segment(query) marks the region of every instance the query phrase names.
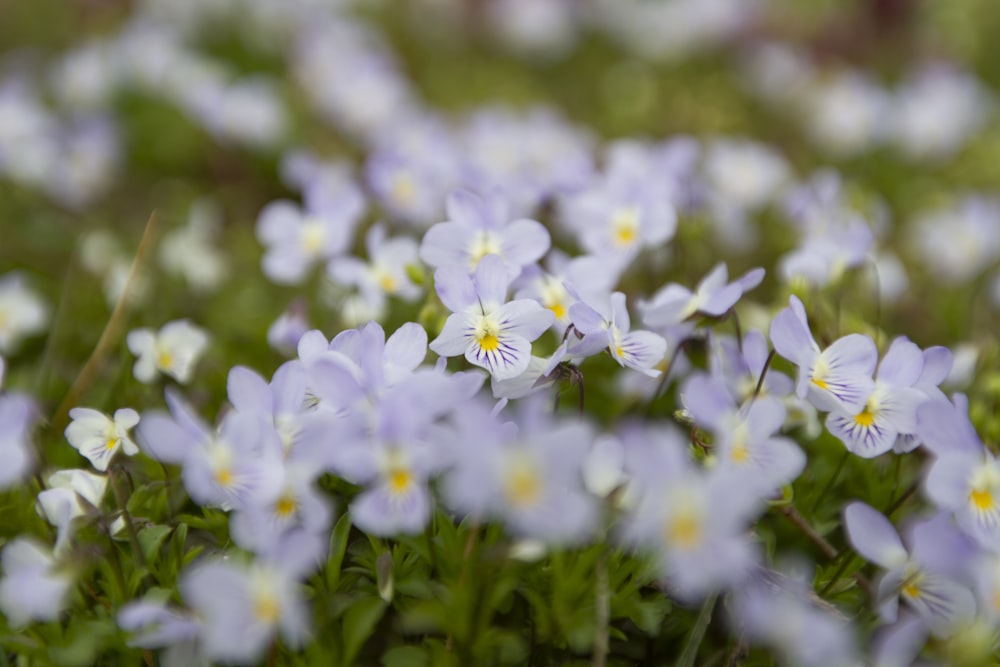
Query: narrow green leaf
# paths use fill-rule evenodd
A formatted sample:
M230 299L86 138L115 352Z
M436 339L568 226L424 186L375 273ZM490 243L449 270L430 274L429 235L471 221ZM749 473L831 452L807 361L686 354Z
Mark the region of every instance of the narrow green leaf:
M342 664L346 666L352 664L358 652L372 634L387 606L379 597L371 597L361 599L353 603L344 614L343 625L343 644Z
M704 602L695 624L691 630L686 641L680 657L674 667L693 667L696 663L697 654L709 624L712 618L712 614L717 598L717 594L713 594Z

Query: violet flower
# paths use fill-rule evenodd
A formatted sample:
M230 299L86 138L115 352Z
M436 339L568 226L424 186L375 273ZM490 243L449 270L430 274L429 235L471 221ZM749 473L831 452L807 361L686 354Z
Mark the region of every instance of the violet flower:
M760 268L753 269L734 281L728 282L727 266L723 263L718 263L706 277L701 280L694 292L676 283L671 283L660 289L650 301L641 301L639 306L646 326L657 327L678 324L698 313L713 317L719 317L731 309L745 292L758 286L764 277L764 269Z
M420 247L420 258L434 268L462 267L468 273L474 272L481 259L489 255L498 255L515 278L521 268L538 260L548 251L551 241L548 231L537 221L528 219L509 220L507 201L501 193L494 191L484 199L469 191L457 190L448 196L447 205L448 220L432 226L425 234Z
M478 265L473 277L468 276L464 269L453 266L440 269L435 273L435 287L443 303L451 312L441 333L430 345L431 350L444 357L463 354L470 363L486 369L499 380L517 377L527 369L530 360L531 342L537 338L553 323L554 315L533 300L523 299L505 302L509 278L503 262L499 257L486 256Z
M580 300L570 307L570 317L576 330L582 335L582 339L568 350L569 355L587 357L606 349L620 366L632 368L650 377L658 377L662 372L654 367L663 360L667 350L667 341L662 337L649 331L630 331L630 319L626 306L626 298L623 292L615 292L610 299L610 308L600 303L601 311Z
M817 409L855 414L861 411L874 386L872 377L878 358L877 348L870 337L859 334L844 336L824 350L820 349L810 331L804 307L798 297L790 296L790 306L777 314L772 321L770 337L778 354L797 365L799 370L796 391L799 398L807 398Z

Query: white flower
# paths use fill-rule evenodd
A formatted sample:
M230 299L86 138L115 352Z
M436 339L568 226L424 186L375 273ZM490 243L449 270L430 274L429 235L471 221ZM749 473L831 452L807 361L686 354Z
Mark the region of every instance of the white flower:
M139 415L134 410L127 408L116 410L113 419L94 409L78 407L71 410L69 414L73 421L66 428L65 435L70 445L76 449L93 464L96 469L103 472L107 470L109 463L119 448L127 455L131 456L138 452L138 448L128 435L128 431L138 423Z
M207 199L196 203L191 210L188 224L169 233L161 241L159 258L162 266L170 274L183 278L192 289L208 292L214 291L226 277L227 267L224 254L212 244L220 232L221 213L217 205Z
M66 575L56 569L54 557L44 546L25 538L17 538L3 549L2 564L5 575L0 582L0 608L13 628L22 627L32 620L55 620L64 607L66 595L72 583Z
M43 331L48 321L48 311L46 305L35 293L25 286L19 275L9 274L0 279L0 352L8 353L13 351L22 338Z
M36 505L37 513L58 529L55 552L60 554L67 545L71 532L71 524L74 519L85 515L90 507L100 507L106 491L107 478L81 469L59 470L47 479L48 488L38 494Z
M136 379L144 383L151 383L159 372L169 375L183 385L190 380L193 369L208 343L208 337L206 333L186 320L178 320L164 325L157 334L146 328L134 330L128 334L127 343L130 351L138 357L133 370Z

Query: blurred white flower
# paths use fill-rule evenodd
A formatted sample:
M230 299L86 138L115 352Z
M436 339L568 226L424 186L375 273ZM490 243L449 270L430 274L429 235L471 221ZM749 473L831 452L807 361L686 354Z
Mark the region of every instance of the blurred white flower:
M221 219L221 211L216 203L208 200L199 200L192 207L187 225L176 229L165 235L161 241L159 257L161 265L167 273L184 279L193 290L209 292L215 290L226 277L227 269L225 255L213 245L219 235Z
M146 328L131 331L126 338L129 350L138 357L133 369L134 375L140 382L147 383L153 382L158 372L170 376L183 385L190 380L194 367L208 344L208 337L205 331L186 320L177 320L164 325L158 333Z
M20 276L16 274L7 274L0 278L0 353L12 353L23 338L43 331L48 323L48 310L45 304L37 294L25 286Z

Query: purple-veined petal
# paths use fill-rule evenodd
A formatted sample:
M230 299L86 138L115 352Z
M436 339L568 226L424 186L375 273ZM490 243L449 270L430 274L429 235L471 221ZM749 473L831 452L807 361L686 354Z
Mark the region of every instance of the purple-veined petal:
M664 338L652 332L643 330L638 330L622 335L620 358L624 364L651 377L658 377L663 371L653 368L662 361L666 355L667 343ZM613 352L618 357L618 349Z
M521 336L509 335L502 331L497 337L496 346L492 349L484 349L473 336L464 356L471 363L486 369L499 380L514 378L526 370L530 361L531 343Z

